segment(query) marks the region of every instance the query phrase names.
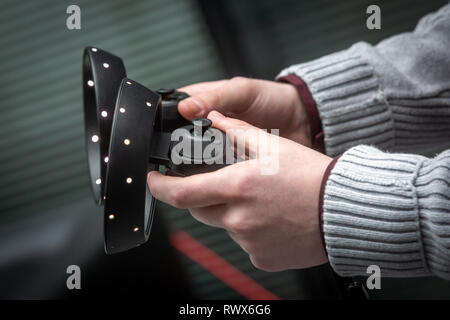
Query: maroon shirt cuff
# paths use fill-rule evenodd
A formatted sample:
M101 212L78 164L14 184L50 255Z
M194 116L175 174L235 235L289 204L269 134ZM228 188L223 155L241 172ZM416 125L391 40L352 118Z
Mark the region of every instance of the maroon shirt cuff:
M278 78L277 81L293 84L296 87L299 94L301 100L304 106L309 120L311 137L312 141L312 145L314 149L324 151L324 138L322 128L321 121L317 107L316 103L306 83L300 78L294 74L290 74L283 77Z
M320 189L319 200L319 227L321 235L323 246L326 252L326 247L324 235L323 220L323 206L325 190L326 184L331 173L331 172L341 155L339 155L332 160L326 169L324 175L323 175Z

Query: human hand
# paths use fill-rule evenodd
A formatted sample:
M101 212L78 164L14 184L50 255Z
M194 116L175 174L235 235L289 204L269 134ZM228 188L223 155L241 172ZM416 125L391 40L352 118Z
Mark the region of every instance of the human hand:
M264 162L256 158L234 164L213 172L184 177L165 176L155 171L148 174L148 183L152 194L158 199L178 208L188 208L194 218L208 225L226 229L231 237L248 253L253 264L262 270L271 271L295 268L304 268L324 263L328 260L321 239L318 212L318 200L322 178L331 158L287 139L277 137L252 126L243 121L226 117L214 111L208 115L215 127L224 131L234 139L243 134L251 139L237 140L244 143L249 154L255 154L261 157L266 156L265 146L274 144L273 139L278 139L278 152L271 161L279 161L276 172L270 175L262 174ZM254 139L259 135L266 138L265 143L260 143L261 139Z
M307 114L296 89L293 85L289 84L270 81L238 77L226 80L199 83L178 89L188 93L191 97L180 102L178 108L180 113L189 120L200 117L206 117L211 110L216 110L227 116L240 119L260 128L266 129L279 128L281 136L309 147L312 145L309 121Z

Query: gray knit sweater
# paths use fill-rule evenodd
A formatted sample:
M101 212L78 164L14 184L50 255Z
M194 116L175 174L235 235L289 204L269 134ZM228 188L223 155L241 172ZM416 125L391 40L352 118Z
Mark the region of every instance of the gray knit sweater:
M336 164L326 184L324 199L324 234L329 260L333 268L342 276L366 275L368 265L378 265L381 269L382 276L404 277L434 275L450 279L450 150L445 151L430 159L417 154L422 153L434 154L450 147L450 4L422 18L414 31L394 36L374 46L364 43L358 43L346 50L326 56L314 61L289 67L279 75L296 74L306 82L316 102L324 131L326 153L331 156L343 154Z

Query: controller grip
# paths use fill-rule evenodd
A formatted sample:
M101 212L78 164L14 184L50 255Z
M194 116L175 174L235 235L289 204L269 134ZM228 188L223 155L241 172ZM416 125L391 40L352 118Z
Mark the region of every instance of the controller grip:
M191 164L173 164L167 169L173 174L179 176L190 176L192 175L204 173L211 172L218 170L230 164L226 164Z
M183 126L189 125L191 123L183 117L181 115L178 111L178 102L180 101L174 100L163 100L161 104L160 113L157 118L159 122L157 128L162 132L171 132Z
M159 123L157 125L158 130L164 132L171 132L176 129L190 124L190 121L187 120L179 114L178 109L178 104L180 101L189 97L189 95L183 92L177 91L172 88L168 89L158 89L156 92L162 97L162 101L160 110L157 118Z

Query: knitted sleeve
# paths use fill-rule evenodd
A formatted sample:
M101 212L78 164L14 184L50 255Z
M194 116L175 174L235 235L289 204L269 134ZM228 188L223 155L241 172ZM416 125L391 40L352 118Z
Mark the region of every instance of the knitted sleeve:
M385 153L375 148L362 145L373 145L392 152L405 152L418 153L442 150L450 145L450 5L446 5L438 11L422 18L414 31L389 38L375 46L365 43L358 43L346 50L332 54L310 62L292 66L283 71L278 77L294 74L306 83L316 103L322 124L326 153L332 156L344 153L335 164L325 185L323 197L323 228L326 247L331 265L340 274L346 276L365 275L368 265L378 265L383 276L409 277L413 276L434 275L450 279L450 149L433 158L401 153Z
M384 153L372 147L359 146L350 149L341 156L332 170L326 184L323 202L323 224L326 247L330 263L339 274L346 276L365 275L368 265L376 265L380 267L382 276L408 277L428 275L436 275L450 280L450 149L431 159L416 155Z
M302 79L308 86L317 105L322 124L325 141L325 150L328 155L335 156L354 146L361 144L374 145L386 150L414 152L437 151L449 146L450 136L450 3L439 10L422 18L414 31L389 38L374 46L361 42L346 50L332 54L310 62L292 66L282 71L278 77L294 74Z

